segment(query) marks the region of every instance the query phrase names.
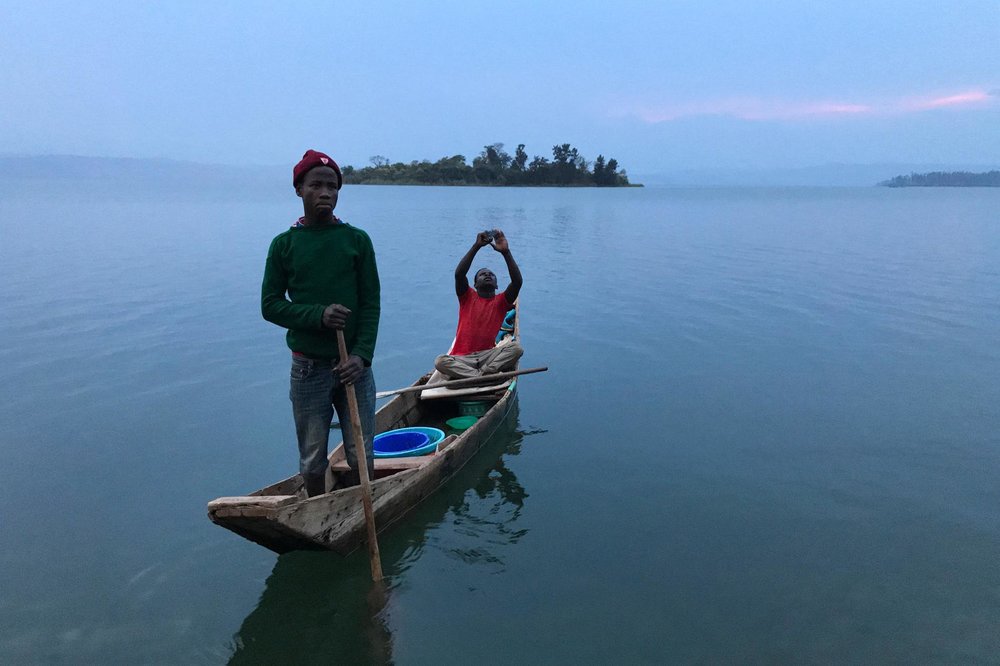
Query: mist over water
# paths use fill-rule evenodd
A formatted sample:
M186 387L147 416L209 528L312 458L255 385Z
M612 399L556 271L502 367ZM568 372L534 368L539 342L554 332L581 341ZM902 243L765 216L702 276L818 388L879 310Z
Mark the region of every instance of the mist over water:
M344 188L337 213L372 236L382 280L383 312L374 368L379 391L410 384L452 340L457 314L451 273L479 229L502 227L523 272L522 329L526 367L548 365L550 372L523 378L517 416L457 478L379 539L389 587L385 600L370 600L366 554L298 553L279 557L208 522L207 500L250 492L297 470L283 332L259 318L259 289L267 243L301 213L294 193L233 182L224 187L118 188L62 180L0 188L0 276L8 291L0 321L0 516L0 657L5 661L258 662L311 659L459 663L478 658L518 661L975 661L996 658L1000 615L1000 353L995 346L1000 325L1000 191L964 189L804 188L721 189L518 189L355 186ZM474 262L506 276L501 258L487 247Z

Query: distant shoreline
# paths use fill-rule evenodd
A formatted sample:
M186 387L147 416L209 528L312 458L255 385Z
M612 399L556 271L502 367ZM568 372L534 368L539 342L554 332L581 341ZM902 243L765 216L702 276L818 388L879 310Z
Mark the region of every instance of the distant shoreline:
M914 173L907 175L900 175L888 180L878 183L878 185L892 188L909 187L1000 187L1000 171L996 170L982 173L960 172L933 172L920 174Z
M645 188L643 183L630 183L613 186L578 183L558 184L554 183L544 184L518 183L468 183L460 182L444 183L440 182L376 181L371 180L362 182L351 181L345 178L345 185L360 186L370 185L377 186L411 186L434 187L477 187L500 188L577 188L598 189Z
M0 181L8 192L18 184L57 178L67 179L96 186L184 189L222 186L263 191L279 191L290 186L290 166L281 164L250 164L204 163L165 158L114 157L60 154L25 155L0 154ZM804 167L764 169L709 168L643 172L637 177L643 182L613 187L725 188L816 187L849 187L870 188L878 186L909 187L996 187L991 183L967 182L929 182L920 179L930 174L955 174L987 175L1000 173L996 164L957 165L893 163L889 164L839 164ZM361 183L349 176L348 167L344 167L346 183L364 184L450 187L456 185L499 187L595 187L589 183L533 183L423 182L410 179L394 180L375 179ZM908 175L885 180L893 174L919 174L918 180Z

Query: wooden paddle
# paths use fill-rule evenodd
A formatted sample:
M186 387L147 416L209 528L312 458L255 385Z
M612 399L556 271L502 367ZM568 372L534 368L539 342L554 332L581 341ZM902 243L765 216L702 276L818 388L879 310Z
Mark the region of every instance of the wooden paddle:
M357 400L354 384L344 386L346 387L352 430L360 480L362 499L368 535L367 541L373 580L377 583L383 579L378 545L371 492L371 486ZM338 329L337 334L340 363L345 362L348 357L345 339L343 331Z
M547 366L527 369L503 372L476 377L432 383L376 393L376 398L379 399L393 395L437 388L467 388L479 386L488 386L495 383L499 380L503 380L517 376L547 371Z

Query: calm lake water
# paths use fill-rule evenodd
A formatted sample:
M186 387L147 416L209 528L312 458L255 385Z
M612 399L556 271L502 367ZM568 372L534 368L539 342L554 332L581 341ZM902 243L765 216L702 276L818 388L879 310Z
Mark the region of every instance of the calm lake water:
M390 590L384 607L369 600L367 554L296 553L279 557L207 521L204 504L215 496L243 494L297 471L287 383L289 359L282 332L259 317L259 287L267 245L302 209L290 189L138 190L69 182L7 183L0 191L0 274L6 293L0 325L0 662L395 663L974 662L1000 659L1000 189L524 189L347 187L337 212L373 237L383 285L383 314L374 372L380 391L410 384L451 341L457 317L451 274L478 229L503 227L522 270L523 366L548 365L550 372L523 378L517 417L457 478L379 540ZM475 263L503 269L501 257L487 248Z

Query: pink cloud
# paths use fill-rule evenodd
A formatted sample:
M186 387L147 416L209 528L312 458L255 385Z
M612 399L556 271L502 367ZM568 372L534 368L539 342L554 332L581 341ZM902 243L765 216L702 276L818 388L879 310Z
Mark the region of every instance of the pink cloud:
M791 103L774 103L764 104L755 110L746 109L739 117L749 120L761 120L784 119L864 114L872 112L872 108L864 104L822 101L823 102Z
M732 98L654 106L646 105L619 107L613 115L637 117L648 124L661 123L688 117L705 116L727 116L753 121L810 119L838 117L888 115L919 112L926 110L982 106L995 103L1000 96L996 91L974 90L948 95L921 99L907 98L883 100L869 103L825 100L817 101L793 101L776 99Z
M917 101L913 106L914 109L932 109L959 106L978 105L984 103L988 103L993 97L989 92L981 90L977 90L929 99L921 101Z
M685 117L712 115L731 116L746 120L766 120L865 113L871 110L867 105L836 102L818 102L796 103L774 100L764 100L749 98L738 98L680 105L668 105L660 107L643 106L624 112L624 115L636 115L644 121L652 123L669 121Z

